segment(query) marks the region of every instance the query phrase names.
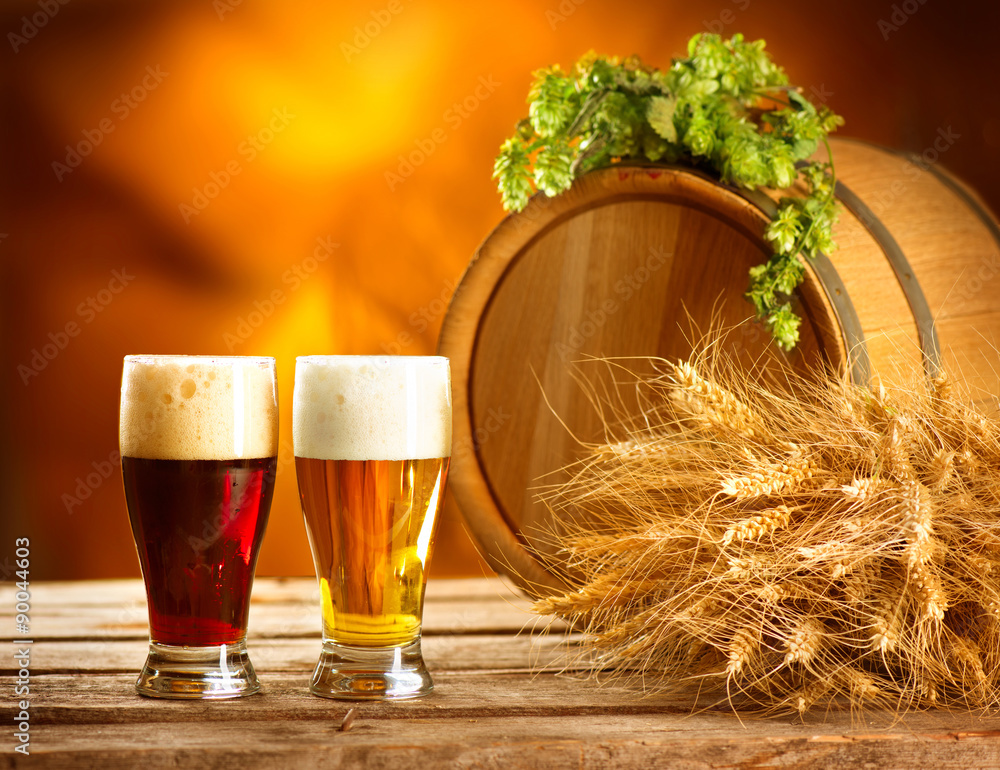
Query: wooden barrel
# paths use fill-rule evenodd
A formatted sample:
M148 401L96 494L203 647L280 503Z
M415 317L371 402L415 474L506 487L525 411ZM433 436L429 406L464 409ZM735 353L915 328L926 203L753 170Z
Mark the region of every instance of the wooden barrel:
M764 360L813 374L844 366L862 383L875 370L884 380L942 367L965 380L988 409L1000 392L1000 227L973 193L926 159L901 155L850 140L833 141L842 214L834 233L839 249L807 264L806 278L793 301L803 320L798 348L788 355L777 350L744 298L749 268L766 260L770 251L762 235L775 205L766 195L736 192L692 170L658 166L615 166L588 174L557 198L535 196L524 211L506 218L480 246L454 296L441 332L440 353L451 357L454 394L454 440L451 487L471 531L490 564L531 593L542 594L560 583L531 551L548 552L553 514L536 498L540 487L566 478L561 469L579 457L582 442L601 440L603 421L578 380L577 361L595 357L687 357L701 334L724 328L726 353L749 366Z

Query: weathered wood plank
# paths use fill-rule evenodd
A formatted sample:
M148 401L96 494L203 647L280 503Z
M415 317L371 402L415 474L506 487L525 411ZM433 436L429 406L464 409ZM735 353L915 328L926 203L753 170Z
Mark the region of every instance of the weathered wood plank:
M199 721L261 721L328 718L331 713L343 712L350 704L309 695L308 686L312 665L297 672L261 673L262 694L231 701L176 701L149 699L136 695L133 687L137 671L118 674L38 675L31 679L31 712L33 723L44 724L88 723L96 725L156 721L180 722ZM690 713L692 703L686 698L643 699L616 687L598 687L582 678L548 673L531 674L522 670L463 671L432 670L436 688L432 695L414 701L361 703L358 710L372 718L473 718L484 715L527 715L548 716L572 714L629 713ZM16 713L13 702L0 705L0 724Z
M87 581L37 581L30 584L32 603L41 606L57 607L106 606L110 604L145 600L142 581L138 579L111 579ZM490 600L501 597L527 607L527 601L502 578L489 577L485 578L447 578L428 581L426 597L429 601L460 600ZM310 577L260 577L255 580L252 596L253 603L291 603L318 600L318 592L315 579ZM0 583L0 615L11 615L16 588L12 582Z
M43 609L31 614L31 637L35 639L84 639L103 640L148 638L148 621L145 602L104 608L94 607ZM542 627L546 621L508 604L486 604L481 601L455 602L445 604L427 603L422 627L424 635L447 634L514 634ZM252 605L248 626L249 637L258 639L275 638L319 637L321 633L320 607L318 599L315 604ZM7 621L3 626L2 640L13 640L13 622Z
M555 667L564 667L577 636L567 638L559 635L533 636L519 635L427 636L423 638L424 658L431 670L514 670L533 671ZM46 640L32 644L31 664L34 675L54 673L138 673L146 656L148 643L144 640L65 641ZM318 657L321 643L319 637L308 639L249 639L248 648L257 673L272 672L311 671ZM15 670L13 658L0 658L0 676L14 675Z
M539 720L528 716L482 717L449 720L356 718L349 733L337 730L344 710L339 708L328 720L300 720L246 724L193 722L179 725L154 722L99 727L88 725L34 726L30 758L6 751L0 758L0 767L63 768L228 768L246 766L264 769L294 767L396 769L400 767L512 767L643 770L654 767L697 768L823 767L853 769L865 767L922 768L933 766L938 770L967 770L996 767L1000 741L995 732L933 728L817 732L810 726L785 725L762 735L756 722L742 728L730 718L721 722L719 717L588 715Z
M525 616L523 599L512 603L498 593L499 581L440 581L441 590L428 597L428 610L440 611L436 627L454 632L464 613L470 629L466 634L427 633L423 648L438 689L429 697L402 703L352 703L314 698L306 688L319 646L316 606L298 594L312 580L266 580L253 609L265 630L315 619L317 635L274 638L252 633L250 649L264 686L262 695L224 702L156 701L136 696L132 685L145 653L145 609L139 581L118 581L107 594L124 603L133 601L137 617L117 618L122 606L100 604L107 583L45 585L32 602L50 602L52 623L80 626L80 616L109 624L118 636L41 639L33 645L30 701L31 757L15 754L13 735L0 744L0 767L231 767L238 762L256 767L383 768L414 766L589 768L821 766L851 768L870 766L960 768L1000 766L1000 716L981 718L961 713L925 712L898 719L885 712L855 714L845 707L807 716L805 720L738 717L725 706L695 710L686 696L641 699L636 693L552 672L568 649L561 636L515 635L511 618ZM17 711L12 698L0 702L0 722L12 725ZM336 730L351 705L357 708L353 729L345 734ZM500 616L501 633L480 633ZM133 621L143 629L131 639L125 627ZM0 662L0 675L13 675L12 662Z
M174 701L143 698L133 692L135 674L36 675L31 682L32 724L85 724L103 725L155 722L211 722L328 719L354 705L361 719L457 719L490 716L536 716L542 718L591 715L683 716L698 720L709 719L716 730L741 730L748 724L759 735L785 734L787 728L831 734L846 730L863 731L877 727L907 731L920 730L1000 731L1000 715L985 717L964 713L933 711L914 713L897 720L893 715L878 711L853 713L845 706L807 715L805 722L789 717L765 719L750 715L735 716L726 704L714 705L704 698L699 710L690 696L640 697L636 692L613 686L598 686L580 676L549 673L532 674L522 671L487 671L438 670L434 672L436 689L430 696L412 701L355 703L318 698L307 693L311 667L298 672L272 672L262 675L262 694L231 701ZM13 702L0 705L0 721L10 722L15 711Z
M32 587L31 634L34 639L145 639L148 633L146 603L140 580L127 581L89 581L81 583L41 583ZM455 579L429 582L422 629L426 635L444 634L515 633L546 623L528 611L528 601L512 591L500 579ZM249 632L252 638L319 637L321 630L319 593L314 580L299 579L262 579L255 585L249 621ZM12 640L14 629L12 614L14 593L8 584L0 593L0 639Z

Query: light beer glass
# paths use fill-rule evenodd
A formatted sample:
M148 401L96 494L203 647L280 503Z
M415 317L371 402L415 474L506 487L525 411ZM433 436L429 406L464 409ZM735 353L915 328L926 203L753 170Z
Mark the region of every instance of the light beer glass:
M449 361L443 357L310 356L297 358L293 400L293 438L297 478L304 518L320 588L323 625L322 651L311 681L310 692L321 697L356 699L406 699L428 694L434 685L422 659L420 640L426 571L431 553L436 519L442 503L451 450L451 402Z
M120 414L120 449L126 501L145 584L149 616L150 642L147 659L135 687L141 695L166 698L228 698L254 694L260 687L246 648L249 603L255 567L270 508L277 463L277 400L274 358L255 357L127 356L124 361Z

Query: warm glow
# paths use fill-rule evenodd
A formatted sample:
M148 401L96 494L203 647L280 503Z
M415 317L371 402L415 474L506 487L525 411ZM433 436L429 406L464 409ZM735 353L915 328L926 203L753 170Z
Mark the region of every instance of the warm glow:
M702 3L517 2L504 4L374 0L369 3L236 3L221 18L214 3L138 3L73 0L18 52L8 50L5 98L5 216L0 224L3 269L6 392L13 397L5 425L6 465L4 543L31 534L36 579L139 575L115 455L122 357L130 353L257 354L277 357L282 459L259 574L312 574L312 565L299 509L293 465L289 460L293 358L308 354L433 354L445 306L476 247L504 215L490 177L495 150L523 115L531 71L554 62L567 65L588 49L641 57L663 67L692 34L714 24L766 40L796 82L823 86L848 123L844 133L919 151L948 123L963 136L945 160L985 193L994 193L999 144L985 145L985 126L1000 124L996 103L948 72L976 69L960 59L988 46L967 40L979 31L938 24L930 2L886 42L875 24L886 8L857 1L807 9L774 0ZM447 494L431 574L481 574L483 568ZM4 34L19 27L28 6L19 2L1 14ZM966 105L976 103L979 123L972 126ZM719 21L731 6L733 21Z

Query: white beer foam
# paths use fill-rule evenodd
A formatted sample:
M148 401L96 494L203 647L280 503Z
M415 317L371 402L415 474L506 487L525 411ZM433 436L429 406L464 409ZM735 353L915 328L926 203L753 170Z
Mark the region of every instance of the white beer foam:
M450 457L452 432L450 370L448 358L433 356L308 356L297 358L293 399L293 439L295 456L331 460L395 460Z
M120 416L120 448L122 456L150 459L215 460L273 457L277 455L278 416L276 386L272 358L259 357L163 356L125 356L122 385Z

